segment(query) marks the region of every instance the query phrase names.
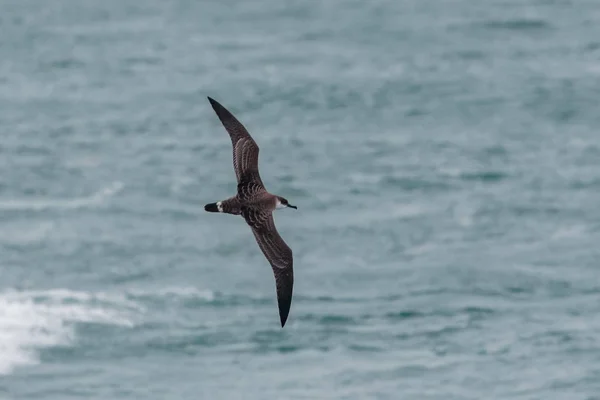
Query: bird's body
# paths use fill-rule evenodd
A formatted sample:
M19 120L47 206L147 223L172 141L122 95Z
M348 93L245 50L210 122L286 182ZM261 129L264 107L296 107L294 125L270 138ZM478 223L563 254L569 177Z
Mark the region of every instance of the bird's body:
M275 276L280 320L283 328L288 316L291 303L293 287L293 256L291 250L278 233L274 223L272 212L279 208L297 208L288 203L285 198L269 193L263 185L258 169L258 157L259 149L256 143L241 123L226 109L216 101L209 97L211 105L229 134L232 142L233 150L233 164L238 184L236 195L225 200L205 205L205 210L209 212L218 212L242 216L250 227L261 250L271 265Z

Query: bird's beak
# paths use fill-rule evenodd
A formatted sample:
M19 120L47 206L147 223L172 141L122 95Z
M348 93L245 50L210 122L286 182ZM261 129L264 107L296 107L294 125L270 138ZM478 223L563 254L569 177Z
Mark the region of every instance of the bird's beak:
M288 204L289 209L290 208L297 209L297 207L290 204Z

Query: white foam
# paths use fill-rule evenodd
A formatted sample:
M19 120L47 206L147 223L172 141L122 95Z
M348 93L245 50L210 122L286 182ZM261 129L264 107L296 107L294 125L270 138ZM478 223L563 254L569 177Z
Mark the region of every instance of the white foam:
M425 215L433 211L430 207L423 204L409 203L405 204L395 204L391 206L388 212L388 215L383 218L387 218L386 219L391 217L396 218L407 219Z
M128 294L133 297L171 297L181 299L200 299L209 302L215 300L215 293L209 290L202 290L192 287L166 287L164 288L159 288L155 290L139 289L132 289L128 290Z
M476 209L475 206L463 203L457 203L453 209L454 218L459 225L463 227L469 227L473 225L475 218Z
M551 239L555 240L572 239L578 239L582 237L586 234L587 230L585 225L581 224L575 224L577 225L563 226L559 227L551 236Z
M73 291L65 289L44 291L4 291L0 293L0 375L10 374L16 367L39 364L38 353L40 349L61 345L66 346L71 345L76 341L74 323L82 322L126 326L134 326L135 311L141 311L141 307L121 296Z
M428 254L432 252L432 250L436 249L437 245L431 244L426 243L426 244L417 245L409 248L405 251L405 255L406 254L414 256L418 256Z
M52 221L43 221L41 222L29 220L25 221L19 221L11 223L4 223L1 231L0 232L0 242L5 244L16 245L27 245L41 242L47 238L51 234L55 227L55 223Z
M123 189L124 184L117 181L89 196L70 199L14 199L0 200L0 210L29 210L38 211L50 209L76 209L100 205L108 198L112 197Z

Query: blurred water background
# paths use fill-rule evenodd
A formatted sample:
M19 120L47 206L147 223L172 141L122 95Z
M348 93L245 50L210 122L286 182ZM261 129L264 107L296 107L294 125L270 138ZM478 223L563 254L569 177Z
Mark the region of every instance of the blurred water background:
M600 2L593 0L491 0L261 1L0 0L0 399L491 399L600 400ZM296 284L290 317L284 330L279 326L272 273L242 218L204 213L203 205L233 195L236 187L229 139L205 97L218 99L246 125L261 148L261 173L268 190L287 198L300 209L276 212L277 228L294 251Z

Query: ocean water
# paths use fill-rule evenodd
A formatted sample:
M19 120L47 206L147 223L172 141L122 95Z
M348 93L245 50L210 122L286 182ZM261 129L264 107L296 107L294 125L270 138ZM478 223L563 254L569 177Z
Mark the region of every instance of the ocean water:
M441 399L598 400L600 394L600 2L589 0L493 0L261 1L0 0L0 400L53 399ZM290 316L284 330L279 325L272 272L241 217L205 213L202 205L231 196L236 190L229 139L205 97L215 97L246 125L261 148L261 174L268 190L288 198L299 209L277 211L274 220L295 256L295 291Z

